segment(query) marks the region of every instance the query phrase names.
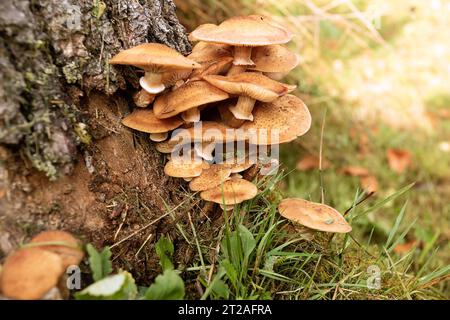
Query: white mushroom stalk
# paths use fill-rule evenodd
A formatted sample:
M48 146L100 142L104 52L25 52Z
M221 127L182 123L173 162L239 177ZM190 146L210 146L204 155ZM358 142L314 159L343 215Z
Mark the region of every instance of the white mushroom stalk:
M161 92L165 90L165 86L162 82L162 74L160 73L156 73L148 71L146 71L144 76L140 78L139 82L141 87L149 93L152 94L156 94Z
M244 96L239 96L238 100L236 105L229 108L229 110L233 113L234 117L238 119L245 120L253 121L253 117L252 113L256 100L250 97Z

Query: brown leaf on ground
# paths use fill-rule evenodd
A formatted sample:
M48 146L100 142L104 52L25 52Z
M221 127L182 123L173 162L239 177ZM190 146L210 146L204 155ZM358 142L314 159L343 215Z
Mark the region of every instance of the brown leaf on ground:
M370 174L368 169L362 167L356 166L346 166L341 169L342 173L352 176L356 176L359 177L363 176L367 176Z
M359 148L358 152L358 156L360 159L365 157L369 152L369 139L367 135L368 134L361 134L358 141L358 148Z
M411 166L412 162L412 157L410 152L406 150L389 148L387 151L387 156L388 162L390 169L394 171L399 174L403 173L407 168Z
M408 241L408 242L396 245L393 249L393 252L397 254L406 254L418 244L418 241L416 240L411 240L413 241Z
M377 178L373 175L368 175L366 176L361 176L360 179L360 184L363 190L364 190L368 193L370 193L377 192L378 188L378 183Z
M306 171L316 169L320 168L319 167L319 157L316 156L311 154L308 154L298 161L296 168L297 170ZM325 159L322 159L322 169L326 169L330 167L330 162Z

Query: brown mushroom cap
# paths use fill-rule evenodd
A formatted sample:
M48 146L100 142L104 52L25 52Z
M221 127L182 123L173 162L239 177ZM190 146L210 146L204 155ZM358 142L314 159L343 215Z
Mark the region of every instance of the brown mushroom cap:
M166 94L160 96L155 100L153 108L156 116L162 119L172 117L191 108L194 108L209 103L227 99L230 96L225 92L204 81L192 81L184 84L175 90Z
M177 146L177 143L169 140L165 141L156 143L155 147L158 152L163 153L172 153L175 149L176 148L180 147L181 149L181 146Z
M160 119L156 117L152 109L137 109L127 116L122 120L122 124L130 128L140 131L148 133L162 133L167 132L176 128L184 123L177 117L170 118L164 119Z
M213 121L200 121L190 128L178 129L169 141L172 143L177 142L189 143L187 142L213 142L220 143L224 142L241 141L246 140L246 136L244 131L228 127L219 122Z
M235 46L261 46L275 44L281 44L289 42L292 38L292 34L268 17L256 15L239 16L228 19L217 26L212 24L202 25L200 26L190 34L190 39L216 43L227 44Z
M281 83L273 80L259 73L251 72L245 72L230 76L212 75L205 76L204 80L219 88L224 91L234 95L247 96L259 101L270 102L281 96L282 96L293 90L296 86Z
M45 231L40 233L31 239L30 243L35 244L44 243L39 248L58 254L61 257L64 269L72 265L77 265L83 260L84 254L82 249L80 241L70 234L70 233L62 231ZM61 242L61 245L44 244L45 243L50 243L52 242Z
M172 159L165 165L164 170L165 174L172 177L185 178L197 177L200 176L203 170L208 168L210 166L200 158L194 158L189 161L185 161L178 159Z
M264 46L258 47L253 49L251 58L255 65L247 68L252 70L256 70L264 72L277 73L285 73L290 71L298 65L299 61L299 56L281 45L271 45L269 46Z
M204 170L199 177L193 178L190 182L189 186L192 191L203 191L217 186L224 182L231 174L231 168L224 165L218 164L212 164L209 169Z
M193 69L198 68L201 66L194 61L187 58L175 50L165 45L157 43L145 43L120 52L111 59L109 61L110 64L119 64L132 65L145 70L161 73L182 69Z
M308 109L301 99L293 95L288 94L269 103L264 103L257 105L253 111L254 120L251 122L245 122L241 128L246 131L248 135L249 143L254 144L269 145L289 142L306 133L309 129L311 125L311 116Z
M282 200L278 207L280 214L284 217L312 229L326 232L339 233L349 233L352 229L343 216L338 211L331 207L324 204L316 203L297 198L288 198L283 200Z
M258 190L256 186L252 183L246 180L242 179L235 179L235 178L226 181L222 184L211 189L206 190L201 192L200 197L206 201L210 201L221 204L231 205L243 202L243 201L251 199L256 196Z
M214 75L225 74L230 68L232 64L233 57L223 57L216 60L209 61L203 63L201 68L195 70L191 73L189 77L189 81L202 80L204 76L210 75Z
M56 286L60 277L64 272L62 260L58 254L39 248L25 248L12 253L6 260L0 276L0 291L7 297L12 299L31 300L40 299L51 289Z
M200 41L192 48L192 53L188 55L188 58L197 62L198 63L202 64L206 62L218 60L229 57L233 57L232 51L232 47L228 45L224 44L218 44Z

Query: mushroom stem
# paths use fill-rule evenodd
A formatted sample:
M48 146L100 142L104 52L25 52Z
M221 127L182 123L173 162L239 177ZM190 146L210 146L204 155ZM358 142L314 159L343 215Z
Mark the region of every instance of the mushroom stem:
M238 100L236 105L229 108L229 109L233 114L235 118L245 120L253 121L253 118L252 111L254 107L256 100L252 98L245 96L239 96Z
M254 63L251 59L251 57L252 47L248 46L235 46L234 49L234 57L233 64L236 65L249 66L254 65Z
M227 73L227 76L231 76L233 75L242 73L246 71L246 66L240 65L235 65L233 64Z
M168 137L168 132L165 132L161 133L150 133L150 139L155 142L160 142L166 140Z
M140 78L139 82L141 87L149 93L152 94L156 94L161 92L165 90L165 86L162 82L162 74L160 73L149 72L145 72L145 76Z
M137 107L145 108L146 107L151 103L153 102L155 98L155 94L148 93L146 90L142 89L136 93L133 97L133 99Z
M200 120L200 112L198 108L196 106L195 108L191 108L181 113L183 114L181 115L183 120L188 123L195 122L199 122Z

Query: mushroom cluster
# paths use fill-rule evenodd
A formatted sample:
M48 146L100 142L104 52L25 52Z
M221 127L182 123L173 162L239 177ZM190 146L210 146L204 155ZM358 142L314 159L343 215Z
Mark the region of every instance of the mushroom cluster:
M279 144L289 142L306 133L311 125L311 117L308 108L298 97L290 94L297 86L278 81L299 64L299 56L282 45L290 41L294 35L269 17L255 15L230 18L218 25L210 24L201 25L190 34L189 39L197 42L192 51L187 57L164 45L155 43L142 44L119 53L111 59L108 63L130 65L140 68L145 72L140 81L141 90L135 94L134 101L137 108L121 122L127 127L150 134L150 139L156 142L156 150L169 155L164 170L165 174L187 180L192 191L199 192L202 199L220 204L225 209L230 209L236 204L254 197L258 190L253 183L245 179L239 174L253 166L261 166L269 157L267 151ZM267 153L261 156L261 150Z
M28 244L10 254L7 258L1 270L0 277L0 293L5 297L11 299L29 300L44 299L56 299L67 298L69 293L66 283L66 271L69 266L77 265L82 261L84 254L79 241L69 233L62 231L44 231L35 236Z

